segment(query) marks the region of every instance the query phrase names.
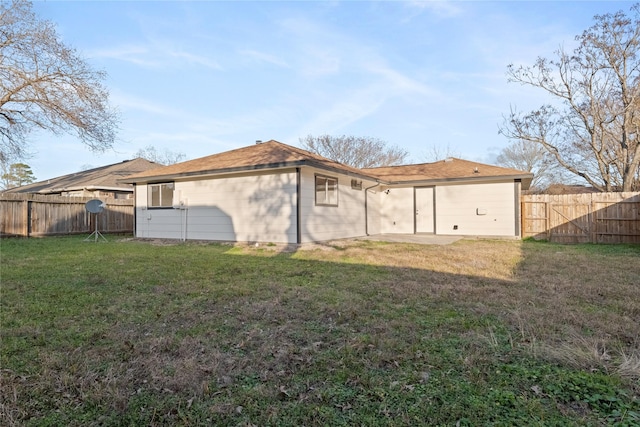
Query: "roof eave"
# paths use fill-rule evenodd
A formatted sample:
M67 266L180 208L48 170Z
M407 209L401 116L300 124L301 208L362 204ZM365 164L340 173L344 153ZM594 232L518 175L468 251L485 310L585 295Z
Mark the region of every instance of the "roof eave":
M181 180L191 178L202 178L214 176L256 171L276 170L306 166L377 182L384 185L432 185L440 183L485 182L491 182L509 180L521 180L523 190L529 188L533 174L496 175L477 177L463 177L408 180L390 180L380 177L342 168L311 159L304 160L235 167L169 174L154 175L137 178L122 178L117 180L118 183L141 184L165 181Z
M523 190L529 188L533 175L529 174L523 174L519 175L498 175L478 177L465 177L443 178L424 179L414 180L405 180L388 181L383 179L379 179L382 184L391 186L396 185L433 185L443 183L481 182L488 182L520 180L522 184Z
M123 178L116 180L120 183L141 184L164 181L178 180L187 178L204 177L256 171L275 170L307 166L370 180L377 181L376 177L330 166L314 160L299 160L297 161L284 162L237 167L178 173L148 176L137 178Z
M48 188L37 191L37 193L41 194L45 194L58 193L72 191L83 190L94 191L98 190L111 191L124 191L131 192L133 188L129 187L121 187L113 186L115 187L108 186L90 185L85 186L60 187L54 188Z
M340 173L349 176L355 177L372 181L380 182L380 179L372 175L368 175L358 171L354 170L347 170L339 167L335 167L325 164L311 160L306 162L307 166L318 168L337 173Z
M147 176L138 178L123 178L116 180L120 183L139 184L176 180L187 178L204 177L254 171L259 171L281 169L296 167L303 165L304 161L296 161L292 162L285 162L257 165L216 169L188 172Z

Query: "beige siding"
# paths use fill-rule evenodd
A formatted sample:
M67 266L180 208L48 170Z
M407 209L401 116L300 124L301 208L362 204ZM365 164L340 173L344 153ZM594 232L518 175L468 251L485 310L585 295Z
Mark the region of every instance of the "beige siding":
M383 189L381 196L381 232L386 234L389 233L399 233L401 234L414 233L414 187L402 188L393 188Z
M296 243L296 174L294 169L275 173L266 173L228 176L210 179L176 182L174 194L174 209L147 209L146 185L139 185L137 193L137 236L155 238L190 239L229 241L251 241L289 243ZM183 208L178 208L182 204Z
M366 188L375 184L373 181L362 181L362 189L351 189L351 177L347 176L312 168L302 168L301 173L301 235L302 243L363 236L366 234L365 227L365 212L364 201ZM338 206L320 206L315 203L315 174L331 177L338 179Z
M174 198L175 209L147 209L147 185L138 185L136 191L136 236L151 238L194 239L226 241L252 241L286 243L297 243L297 210L296 173L294 169L279 173L246 174L176 183ZM415 233L414 187L405 188L376 186L373 181L362 181L362 189L352 189L350 176L304 167L300 175L301 197L300 213L301 217L300 231L302 243L385 233ZM483 235L488 236L515 236L517 215L514 182L498 183L439 185L435 187L435 234ZM315 200L315 174L338 178L338 206L319 206ZM375 186L367 192L367 209L365 215L365 189ZM186 209L178 209L182 201Z
M488 236L516 236L516 209L515 190L513 181L506 183L488 183L480 184L448 185L436 187L436 234L450 234ZM457 229L453 228L457 225Z

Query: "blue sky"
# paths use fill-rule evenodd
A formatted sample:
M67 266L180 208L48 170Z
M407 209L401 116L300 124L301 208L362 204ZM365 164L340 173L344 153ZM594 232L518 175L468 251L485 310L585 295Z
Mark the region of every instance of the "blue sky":
M78 50L94 68L107 71L112 104L120 111L122 119L117 144L107 152L94 154L71 135L58 137L42 132L33 135L29 163L38 181L132 158L139 149L152 145L159 151L183 152L189 160L271 139L298 146L299 139L311 134L371 136L408 150L411 164L427 161L434 146L445 152L447 147L469 160L491 163L508 141L497 129L512 105L527 111L547 101L542 93L506 81L507 64L532 64L538 56L550 57L561 45L570 50L575 44L574 37L593 24L593 15L630 9L632 2L600 1L499 1L495 2L371 1L234 1L180 1L36 1L33 8L40 17L56 23L61 39Z

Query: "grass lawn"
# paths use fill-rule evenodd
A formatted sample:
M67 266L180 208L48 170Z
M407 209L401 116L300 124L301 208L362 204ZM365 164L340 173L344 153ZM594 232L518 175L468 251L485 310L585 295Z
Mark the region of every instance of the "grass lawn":
M112 237L98 244L75 237L0 240L1 294L0 425L208 425L255 426L532 425L640 425L640 246L581 245L563 246L540 242L471 240L440 246L343 241L285 252L278 246L237 246L199 243L171 244Z

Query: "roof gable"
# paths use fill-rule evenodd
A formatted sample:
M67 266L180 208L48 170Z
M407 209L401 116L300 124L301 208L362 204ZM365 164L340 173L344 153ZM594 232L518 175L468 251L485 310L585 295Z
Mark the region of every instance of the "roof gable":
M158 182L162 180L173 180L183 178L268 169L275 169L288 167L311 166L366 178L386 184L394 184L454 180L484 180L497 177L507 179L522 179L525 190L533 175L526 172L454 158L431 163L359 169L331 160L311 152L271 140L265 142L159 168L136 174L121 180L121 182L138 183Z
M274 140L228 151L163 167L157 169L136 174L127 178L122 182L147 182L160 179L173 179L184 177L256 170L299 166L306 165L335 170L348 174L363 175L362 171L302 149L284 144Z
M515 177L519 176L523 178L532 174L518 170L474 162L456 158L449 158L444 160L428 163L394 166L363 169L363 172L374 175L383 180L392 183L437 180L466 179L496 177Z
M86 188L101 189L119 189L123 191L132 191L132 186L128 184L123 184L120 180L130 175L157 168L161 165L142 158L131 159L117 163L61 176L6 190L9 193L56 193L64 191Z

